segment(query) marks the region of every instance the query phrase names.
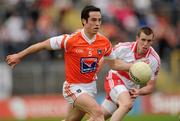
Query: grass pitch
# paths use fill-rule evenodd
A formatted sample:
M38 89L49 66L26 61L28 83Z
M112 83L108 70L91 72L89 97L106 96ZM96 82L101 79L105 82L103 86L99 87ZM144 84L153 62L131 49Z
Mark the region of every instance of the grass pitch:
M163 115L129 115L125 117L123 121L180 121L180 116ZM36 119L20 120L11 120L13 119L9 120L2 120L3 121L60 121L63 119L57 118L42 118L40 119ZM86 121L84 118L82 121ZM107 121L109 121L108 119ZM0 120L1 121L1 119Z

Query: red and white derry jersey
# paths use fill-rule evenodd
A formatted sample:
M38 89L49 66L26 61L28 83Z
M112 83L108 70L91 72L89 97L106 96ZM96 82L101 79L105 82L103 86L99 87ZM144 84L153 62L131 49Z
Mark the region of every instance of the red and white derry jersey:
M50 42L51 46L54 50L59 49L64 49L65 51L65 63L66 81L69 83L89 83L95 80L96 78L96 73L98 66L99 60L102 59L103 56L108 56L111 54L112 50L112 46L110 42L107 38L100 34L99 33L95 35L93 39L89 40L85 34L83 28L82 31L74 33L71 35L63 35L51 38L50 37Z
M126 62L132 62L136 60L138 60L135 54L136 52L137 46L137 42L127 42L123 43L120 43L115 46L113 51L116 58L123 60ZM146 54L145 54L143 58L147 58L149 62L148 62L150 66L152 69L153 73L151 79L152 80L156 80L157 76L160 66L160 59L158 55L152 47L150 47ZM128 89L133 88L131 87L139 88L139 85L137 85L131 81L129 76L128 72L124 71L120 71L110 70L110 71L107 77L111 78L112 74L117 74L117 75L124 83ZM105 87L109 87L110 88L114 86L115 86L115 84L112 80L108 80L109 82L105 84Z

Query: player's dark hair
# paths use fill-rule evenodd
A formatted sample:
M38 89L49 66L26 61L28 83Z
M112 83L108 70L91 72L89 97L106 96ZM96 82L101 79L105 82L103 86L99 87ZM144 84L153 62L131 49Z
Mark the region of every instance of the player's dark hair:
M147 35L149 35L153 34L153 38L154 37L154 33L152 29L150 27L146 26L145 26L141 28L140 28L137 34L138 37L140 37L140 35L142 32Z
M93 11L101 12L100 8L90 5L84 7L81 13L81 20L84 19L87 21L89 17L89 13ZM82 24L83 24L83 23ZM83 26L84 26L84 25Z

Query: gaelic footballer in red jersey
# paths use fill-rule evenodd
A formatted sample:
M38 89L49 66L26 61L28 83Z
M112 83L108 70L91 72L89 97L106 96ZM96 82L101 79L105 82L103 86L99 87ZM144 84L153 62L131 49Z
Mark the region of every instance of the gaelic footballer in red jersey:
M157 76L160 66L160 59L158 55L155 51L151 46L154 40L154 34L150 27L142 27L139 31L137 35L136 42L130 42L120 43L115 46L113 52L117 59L122 60L126 63L126 69L125 67L123 71L122 65L121 67L120 64L114 64L115 70L110 70L107 75L105 80L105 84L106 98L103 103L102 106L104 110L105 118L109 118L111 115L111 117L110 121L121 120L122 120L125 115L129 112L133 105L133 103L137 96L142 95L147 95L153 92L157 78ZM130 79L128 71L133 62L137 62L135 61L143 61L147 63L148 63L152 70L152 75L146 86L142 87L139 86L141 85L136 84Z

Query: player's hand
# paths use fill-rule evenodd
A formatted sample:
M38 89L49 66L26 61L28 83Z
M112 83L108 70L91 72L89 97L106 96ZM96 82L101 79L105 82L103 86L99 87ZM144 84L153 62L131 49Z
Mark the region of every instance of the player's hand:
M139 96L139 89L133 88L132 87L129 91L130 95L132 98L137 98L135 97Z
M20 64L21 59L19 58L18 54L11 54L13 55L8 55L6 58L6 63L12 68L14 68L19 62Z

